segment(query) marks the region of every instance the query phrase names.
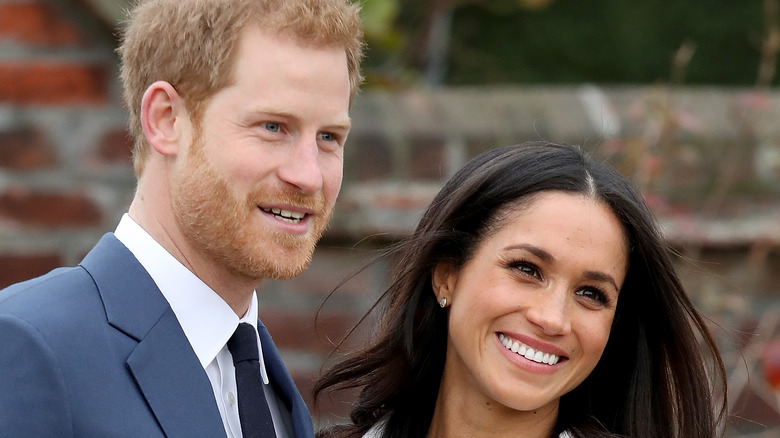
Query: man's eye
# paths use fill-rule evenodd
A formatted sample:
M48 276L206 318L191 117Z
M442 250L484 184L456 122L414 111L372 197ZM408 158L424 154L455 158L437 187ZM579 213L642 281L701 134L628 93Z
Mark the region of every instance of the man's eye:
M336 136L332 133L326 132L322 133L320 133L320 138L324 141L328 141L328 142L336 140Z
M279 132L280 130L280 125L279 123L271 122L263 122L262 124L263 128L271 132Z

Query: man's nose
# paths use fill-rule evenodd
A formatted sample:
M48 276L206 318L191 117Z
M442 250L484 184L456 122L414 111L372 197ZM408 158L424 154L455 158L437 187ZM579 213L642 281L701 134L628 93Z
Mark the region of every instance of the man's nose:
M296 144L292 146L288 156L278 170L278 175L281 180L296 187L302 192L306 194L313 194L319 192L323 186L323 176L319 161L319 148L317 144L316 138L301 138Z

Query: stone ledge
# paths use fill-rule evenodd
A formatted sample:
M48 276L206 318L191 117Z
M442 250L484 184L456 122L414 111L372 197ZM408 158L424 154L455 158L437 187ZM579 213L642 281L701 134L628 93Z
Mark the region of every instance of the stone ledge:
M754 122L758 133L776 138L780 137L780 125L774 122L780 115L780 92L755 90L751 88L634 86L600 86L586 84L578 86L466 87L428 90L388 91L369 90L356 97L352 110L354 133L379 131L388 134L405 136L419 134L466 135L515 135L525 133L535 135L526 139L542 137L560 139L577 138L581 140L640 135L646 122L669 116L678 118L677 127L691 135L706 138L730 138L737 134L736 124L748 117Z
M412 232L423 212L440 188L439 183L408 183L393 181L364 184L353 184L344 188L338 200L335 213L326 237L330 239L361 239L369 236L387 240L394 240ZM780 248L780 198L776 202L747 204L728 214L710 214L694 211L679 212L673 211L656 213L657 220L664 235L671 244L696 245L707 247L744 247L757 243Z

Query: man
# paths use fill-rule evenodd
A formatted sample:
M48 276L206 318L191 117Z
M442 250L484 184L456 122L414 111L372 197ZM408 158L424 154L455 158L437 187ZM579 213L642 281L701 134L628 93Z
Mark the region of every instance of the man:
M344 0L145 0L133 10L119 50L131 131L135 138L134 163L138 180L136 197L114 233L106 234L77 268L61 268L0 292L0 437L233 437L250 436L313 437L311 418L267 332L257 318L256 284L265 278L290 278L303 271L330 217L342 181L343 145L350 128L349 106L359 84L362 40L357 7ZM247 373L241 352L255 350ZM258 381L255 394L245 389L244 378ZM249 342L237 340L242 328L251 328ZM257 417L267 420L262 431L251 429Z

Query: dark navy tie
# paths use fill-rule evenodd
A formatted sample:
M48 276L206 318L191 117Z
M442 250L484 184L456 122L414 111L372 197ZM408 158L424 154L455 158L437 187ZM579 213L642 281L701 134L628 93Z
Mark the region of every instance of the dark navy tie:
M253 326L247 323L240 323L238 327L228 342L227 346L232 356L235 369L238 397L238 407L243 438L267 438L276 437L270 412L263 390L263 384L260 367L258 350L257 333Z

